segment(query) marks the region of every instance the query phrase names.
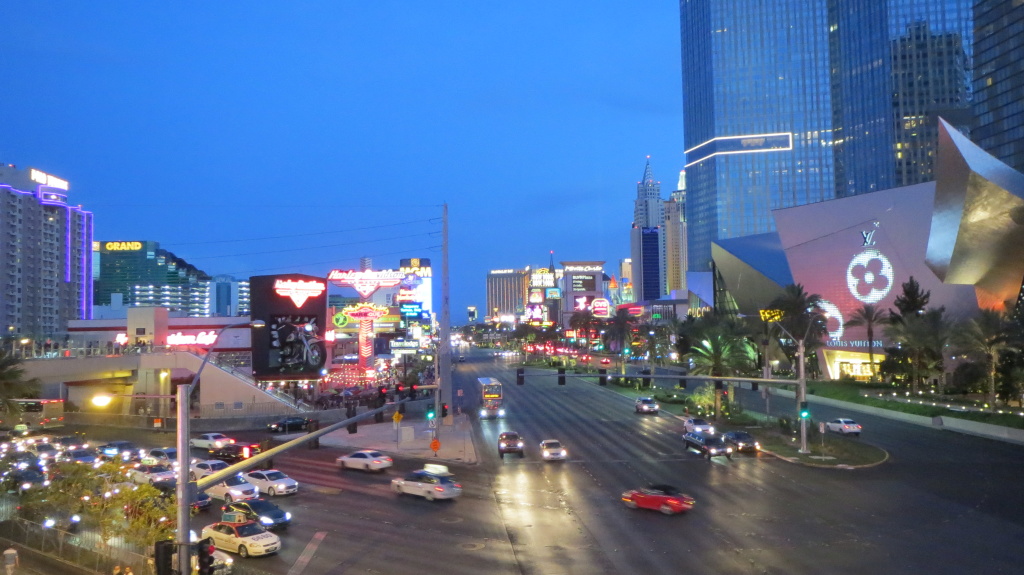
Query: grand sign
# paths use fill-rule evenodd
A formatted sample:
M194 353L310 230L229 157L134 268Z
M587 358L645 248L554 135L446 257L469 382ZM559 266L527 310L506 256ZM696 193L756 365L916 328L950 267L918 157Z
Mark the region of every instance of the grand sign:
M143 249L143 245L142 242L135 241L121 242L115 242L106 242L103 246L106 251L137 251Z

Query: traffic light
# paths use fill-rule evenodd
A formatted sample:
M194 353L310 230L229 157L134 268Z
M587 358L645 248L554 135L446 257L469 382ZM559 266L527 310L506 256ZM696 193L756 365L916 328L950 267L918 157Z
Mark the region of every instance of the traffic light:
M431 406L427 408L426 414L426 418L428 421L434 419L436 414L435 413L435 409L431 404Z
M566 385L566 378L565 374L566 372L565 368L558 368L557 372L558 374L558 385Z
M207 538L201 540L196 543L196 550L198 571L198 575L214 575L214 557L215 547L211 538Z
M516 381L517 385L525 385L525 368L519 367L516 371Z
M347 430L349 434L356 434L357 432L358 426L358 422L352 422L354 423L350 423L347 427Z
M607 369L599 368L598 372L599 374L599 386L607 386L608 380Z
M381 408L386 403L387 397L387 387L382 386L378 389L379 395L379 403Z
M404 393L404 385L400 383L397 383L395 389L395 395L396 399L402 398Z
M447 403L443 403L441 407L441 417L444 418L448 416L448 405Z
M418 392L416 384L412 384L410 387L409 395L409 399L411 400L415 400L417 396L417 392Z
M172 575L174 570L173 561L173 557L175 550L175 542L170 540L160 540L155 543L154 556L154 568L157 575Z
M800 402L799 415L800 419L807 419L810 417L810 413L808 405L808 402L804 401L805 402Z

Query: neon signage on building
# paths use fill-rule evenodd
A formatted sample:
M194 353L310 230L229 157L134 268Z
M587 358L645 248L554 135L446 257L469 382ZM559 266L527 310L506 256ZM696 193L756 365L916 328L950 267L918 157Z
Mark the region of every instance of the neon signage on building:
M399 284L404 278L406 274L400 271L392 270L332 270L328 275L328 280L340 287L352 287L364 298L368 297L378 289L382 287L393 287Z
M317 281L293 280L276 279L274 286L274 290L277 295L290 298L297 308L301 308L308 298L320 296L326 289L326 283Z
M104 243L104 249L107 251L138 251L144 248L142 242L135 241L123 242L115 242L113 241Z
M33 168L30 168L30 176L31 180L37 183L51 187L65 190L69 190L69 185L67 181Z
M184 334L181 332L167 335L167 345L213 345L217 338L217 331L202 331L197 334Z

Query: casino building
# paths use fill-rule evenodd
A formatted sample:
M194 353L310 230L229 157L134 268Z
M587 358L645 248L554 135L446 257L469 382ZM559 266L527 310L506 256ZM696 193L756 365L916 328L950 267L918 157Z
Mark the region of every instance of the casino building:
M940 118L935 181L772 211L777 231L715 242L712 247L716 286L716 307L733 308L743 315L755 316L790 284L801 284L809 294L821 294L828 317L829 340L817 357L824 373L834 379L846 374L865 379L873 369L868 364L868 346L874 347L876 363L883 354L884 336L876 329L874 342L867 341L866 328L844 326L857 310L867 303L891 310L903 284L913 277L931 295L930 307L945 306L948 318L963 319L982 309L1013 310L1019 306L1024 272L1024 176L992 157Z

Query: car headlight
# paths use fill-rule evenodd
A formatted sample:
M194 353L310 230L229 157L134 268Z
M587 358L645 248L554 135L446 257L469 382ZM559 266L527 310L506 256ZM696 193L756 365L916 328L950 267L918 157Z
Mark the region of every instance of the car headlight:
M715 433L715 428L712 426L708 428L708 433L713 434Z
M482 417L486 416L486 411L482 409L480 412L480 416Z
M270 525L274 523L274 522L271 518L264 516L259 517L261 523L265 525Z
M25 483L23 483L21 487L24 490L28 490L32 485L31 483L27 482Z
M276 484L276 489L280 490L284 490L288 487L284 484L278 484L277 486Z
M498 412L498 415L502 417L505 416L505 411L504 409L500 409Z
M233 489L229 489L229 492L233 495L240 495L243 493L239 490L235 489L231 488Z
M565 457L566 455L567 457L567 450L564 450L564 448L561 452L561 456Z
M287 520L291 520L292 516L293 515L289 512L286 512L285 515L285 519Z
M518 442L517 445L517 447L522 448L524 446L523 442Z

